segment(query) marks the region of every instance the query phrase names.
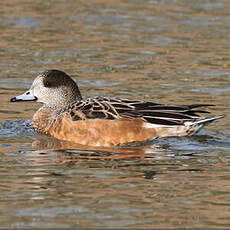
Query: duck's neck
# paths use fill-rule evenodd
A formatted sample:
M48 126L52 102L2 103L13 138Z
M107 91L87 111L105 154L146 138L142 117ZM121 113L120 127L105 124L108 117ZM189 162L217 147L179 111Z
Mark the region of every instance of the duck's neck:
M55 117L61 109L61 108L50 106L44 105L34 114L33 119L32 126L38 131L40 132L47 133L47 132L49 128L52 124L52 123L55 119Z

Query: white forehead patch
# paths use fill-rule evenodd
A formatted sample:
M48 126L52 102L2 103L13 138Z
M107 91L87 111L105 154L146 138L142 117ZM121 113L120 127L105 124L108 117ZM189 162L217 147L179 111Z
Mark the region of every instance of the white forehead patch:
M38 75L34 80L31 87L32 88L39 86L42 86L42 76L40 75Z

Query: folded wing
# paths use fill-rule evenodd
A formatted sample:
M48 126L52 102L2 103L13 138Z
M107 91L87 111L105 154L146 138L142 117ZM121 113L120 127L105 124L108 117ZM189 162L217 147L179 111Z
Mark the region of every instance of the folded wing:
M132 118L141 118L152 124L167 125L182 125L188 121L196 121L201 117L197 114L204 113L210 113L199 109L201 107L214 106L210 104L197 104L178 106L161 104L157 103L117 98L95 97L84 100L82 100L74 104L69 107L70 113L73 120L90 119L107 119Z

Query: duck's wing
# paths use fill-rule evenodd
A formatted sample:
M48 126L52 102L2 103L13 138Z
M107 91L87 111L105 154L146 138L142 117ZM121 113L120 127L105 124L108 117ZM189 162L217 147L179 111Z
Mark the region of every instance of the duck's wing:
M209 112L197 109L197 108L205 106L213 106L209 104L198 104L177 106L141 101L117 98L97 97L89 98L85 100L82 100L74 104L69 107L69 112L73 120L88 119L108 119L131 118L141 118L146 121L150 123L164 125L183 125L187 121L192 121L197 119L200 117L197 113L209 113Z

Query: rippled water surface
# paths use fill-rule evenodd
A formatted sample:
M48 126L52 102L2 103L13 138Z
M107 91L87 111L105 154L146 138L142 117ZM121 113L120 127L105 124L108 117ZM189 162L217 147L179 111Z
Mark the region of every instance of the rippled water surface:
M107 1L103 0L73 1L50 0L46 1L2 0L0 12L0 92L1 96L0 127L0 228L156 228L209 227L230 228L230 124L229 120L230 78L230 2L226 0L185 0L163 1L147 0ZM224 114L228 116L209 126L193 137L159 139L144 145L109 148L93 148L71 144L38 134L29 126L30 119L40 105L36 103L9 103L10 98L23 92L28 88L37 74L45 69L62 69L70 74L78 83L83 95L87 97L99 95L114 96L176 104L205 103L216 104L208 110L214 114Z

